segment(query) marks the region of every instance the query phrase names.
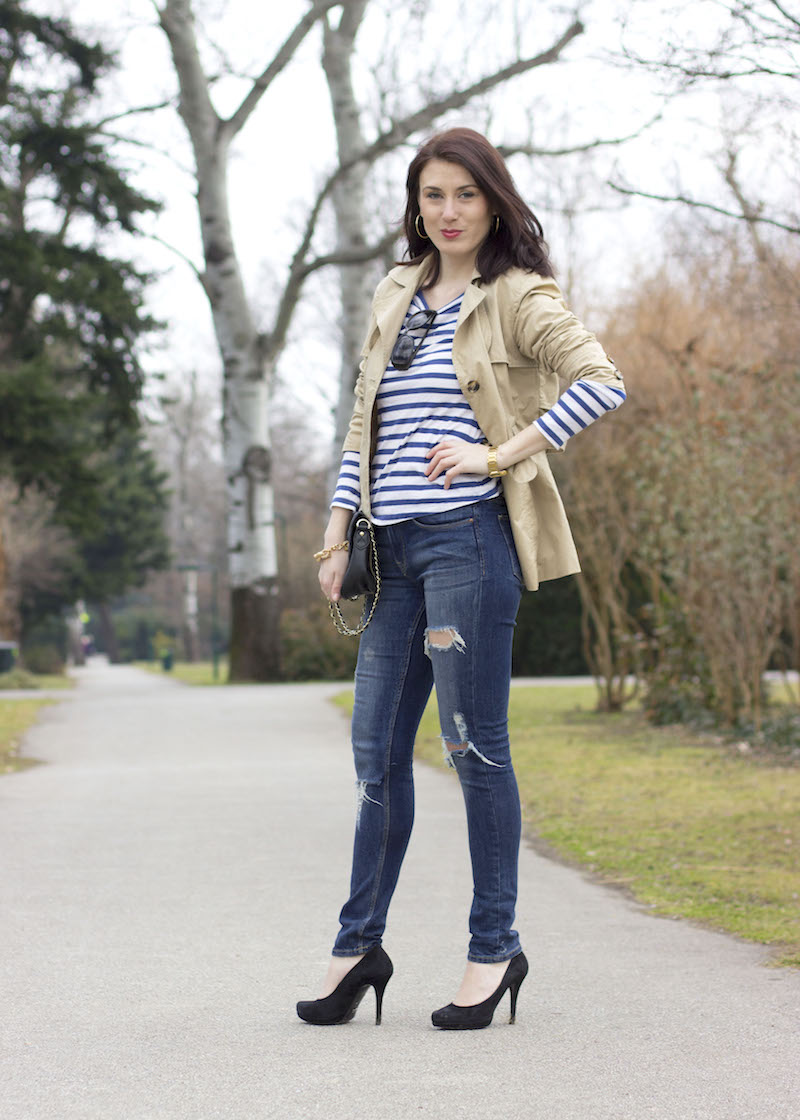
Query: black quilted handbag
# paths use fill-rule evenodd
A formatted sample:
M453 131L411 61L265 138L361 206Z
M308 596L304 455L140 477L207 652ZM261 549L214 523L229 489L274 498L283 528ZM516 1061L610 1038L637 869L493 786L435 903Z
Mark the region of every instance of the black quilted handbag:
M366 629L374 613L380 593L380 576L374 530L371 520L359 509L352 517L348 530L348 564L342 583L341 592L342 598L354 601L366 595L362 616L356 628L349 627L341 612L338 603L330 603L330 612L335 626L341 634L354 636Z

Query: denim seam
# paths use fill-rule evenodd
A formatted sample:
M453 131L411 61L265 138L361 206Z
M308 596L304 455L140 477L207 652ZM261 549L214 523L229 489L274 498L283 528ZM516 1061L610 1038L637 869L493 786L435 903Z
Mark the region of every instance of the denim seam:
M493 876L496 891L494 901L494 939L495 945L499 945L500 878L500 868L499 849L500 826L497 813L496 806L488 771L484 771L483 774L493 819L495 834L499 842L493 854L494 865ZM474 956L470 950L468 954L468 960L478 963L499 963L506 958ZM520 951L517 947L512 956Z
M481 582L486 577L486 564L483 537L481 531L481 520L485 514L484 510L480 509L480 504L477 504L476 513L473 524L476 546L480 562Z
M494 866L494 879L496 892L494 902L494 941L497 946L499 939L499 919L500 901L499 848L500 828L492 786L488 769L483 769L483 775L490 802L496 840L496 846L493 854ZM475 529L478 548L481 561L482 576L485 576L485 561L482 537L480 531L479 518L476 517ZM469 683L473 716L477 709L475 690L475 662L473 659L471 667L471 678ZM476 609L479 618L481 615L482 600L485 590L485 585L482 577L478 586ZM468 959L475 959L468 951Z
M409 636L407 645L404 672L400 675L394 698L384 758L384 802L383 806L384 812L383 832L369 907L359 931L359 936L363 938L367 926L374 916L387 852L391 813L391 799L388 778L397 717L407 675L409 659L420 620L425 608L423 600L414 621L413 626L409 628Z
M511 527L510 519L507 514L498 514L498 524L506 546L512 576L518 583L523 584L523 579L519 559L513 537L513 531Z
M499 857L498 853L499 837L497 817L492 792L492 785L488 769L484 769L482 775L487 791L491 806L495 835L495 849L493 854L494 868L494 880L497 885L499 877ZM481 610L485 587L484 581L485 571L483 542L480 531L480 526L476 524L476 532L481 563L482 577L478 588L477 617L482 617ZM472 661L472 677L470 684L473 717L477 709L477 698L475 692L475 673L474 669L475 661ZM499 908L496 897L495 902L494 924L495 928L494 940L496 945L498 940L497 927Z

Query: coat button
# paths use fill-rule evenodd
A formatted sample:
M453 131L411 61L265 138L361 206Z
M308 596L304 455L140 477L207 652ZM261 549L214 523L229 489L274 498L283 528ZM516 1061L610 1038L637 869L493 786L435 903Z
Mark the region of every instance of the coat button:
M467 385L468 392L474 392L478 391L480 387L480 383L474 380L470 380Z

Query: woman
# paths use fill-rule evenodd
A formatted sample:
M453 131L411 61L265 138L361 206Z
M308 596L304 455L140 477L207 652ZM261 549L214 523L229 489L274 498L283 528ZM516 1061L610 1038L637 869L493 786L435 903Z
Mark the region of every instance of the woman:
M422 146L408 169L405 224L410 260L392 270L377 288L356 391L356 401L320 559L320 585L330 601L337 602L348 556L343 545L352 513L359 506L374 519L382 581L379 602L359 647L352 731L359 798L350 892L320 999L298 1003L298 1015L310 1023L329 1024L349 1020L368 987L376 989L377 1021L392 965L380 942L413 821L412 749L419 721L435 682L445 758L459 775L466 807L474 884L466 971L452 1002L433 1014L433 1025L447 1030L486 1027L506 990L510 991L513 1022L517 995L528 968L514 923L521 813L506 729L512 638L522 588L578 570L577 555L545 454L626 398L620 375L599 344L566 308L554 279L540 224L517 192L503 160L483 135L458 127L433 137ZM559 399L559 376L570 386Z

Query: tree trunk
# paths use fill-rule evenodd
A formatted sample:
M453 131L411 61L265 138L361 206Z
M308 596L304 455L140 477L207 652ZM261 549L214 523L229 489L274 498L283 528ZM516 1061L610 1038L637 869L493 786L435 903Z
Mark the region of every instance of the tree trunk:
M103 641L108 659L111 664L118 664L120 660L119 648L111 611L108 602L103 602L99 606L101 629Z
M86 662L86 655L84 645L84 629L83 618L86 604L80 599L77 603L73 604L68 612L65 620L67 635L67 655L69 662L76 666L83 666Z
M269 397L262 342L252 316L232 238L227 183L227 150L236 130L219 118L213 106L199 56L192 12L188 0L168 0L160 19L169 40L181 90L180 112L191 140L195 158L198 187L197 198L205 266L201 280L210 303L215 333L223 363L224 387L223 434L228 495L228 537L230 584L232 589L230 680L272 680L280 676L277 592L277 560L269 430Z
M12 631L8 599L9 595L7 566L4 540L4 525L3 521L4 513L2 506L0 506L0 639L12 640Z
M355 48L355 39L367 6L367 0L360 0L349 7L334 31L329 17L325 19L323 63L330 95L337 138L339 166L349 166L368 145L362 130L358 105L352 83L351 62ZM353 397L371 292L371 263L365 263L339 266L341 309L341 358L333 451L328 492L333 493L338 473L341 447L347 432L353 405ZM337 230L337 250L344 253L367 247L364 227L365 203L365 168L356 164L334 189L333 198Z
M232 596L231 680L272 680L280 674L277 560L268 416L270 376L285 344L290 321L306 278L318 269L335 263L341 267L343 342L341 373L342 391L337 414L337 444L342 441L349 416L371 284L367 262L382 255L394 237L391 233L368 246L364 233L364 176L377 160L440 117L518 75L556 61L570 41L584 31L577 19L549 48L532 58L519 60L463 88L450 91L391 124L387 131L368 143L362 133L350 71L356 36L370 0L313 0L233 114L225 120L215 110L198 49L191 0L165 0L158 17L168 39L180 90L179 110L193 146L198 186L197 196L205 267L199 276L209 300L224 373L224 439L229 505L228 539ZM229 147L275 78L285 68L308 33L321 19L325 34L324 63L332 98L340 160L339 168L326 180L310 212L269 334L259 335L254 325L232 239L226 177ZM338 223L338 250L314 258L312 246L319 214L332 195ZM334 7L340 13L337 27L325 14Z
M190 663L198 661L198 574L196 569L186 569L184 573L182 624L182 637L185 660Z
M231 634L229 650L229 661L242 666L250 664L260 666L264 675L254 678L260 680L277 679L280 674L281 656L279 631L280 611L279 601L274 584L261 590L257 587L233 588L231 596ZM242 680L249 679L241 674L236 679Z

